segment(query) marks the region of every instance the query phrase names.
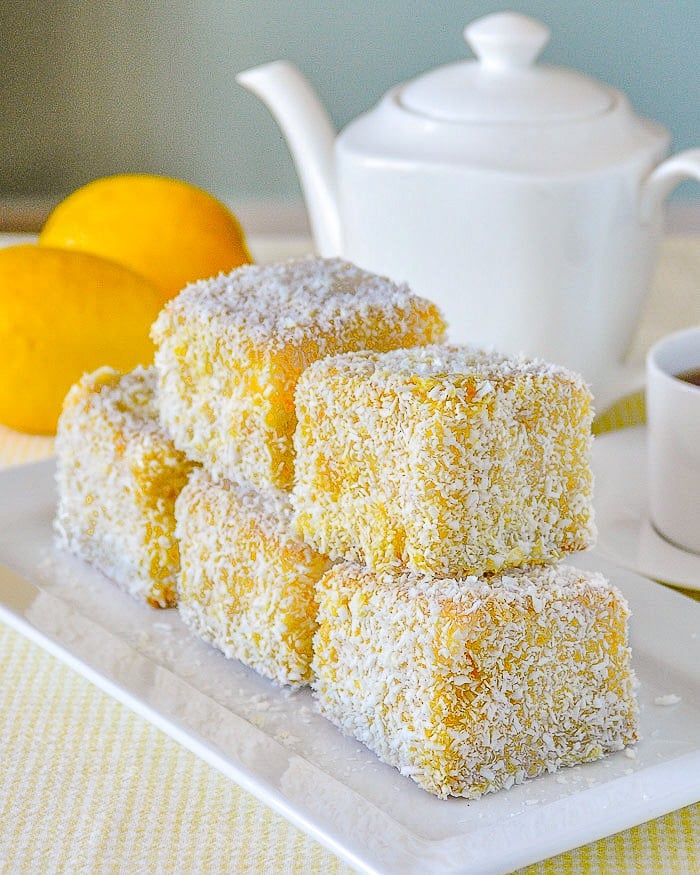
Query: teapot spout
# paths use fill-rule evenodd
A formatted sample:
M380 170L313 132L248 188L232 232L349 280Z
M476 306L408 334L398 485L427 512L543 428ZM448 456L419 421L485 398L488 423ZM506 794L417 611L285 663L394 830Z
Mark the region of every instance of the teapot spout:
M316 249L320 256L341 255L342 239L336 189L333 152L335 132L328 114L308 82L295 66L285 61L274 61L239 73L236 78L238 83L259 97L268 108L278 123L288 143L300 180L305 199Z

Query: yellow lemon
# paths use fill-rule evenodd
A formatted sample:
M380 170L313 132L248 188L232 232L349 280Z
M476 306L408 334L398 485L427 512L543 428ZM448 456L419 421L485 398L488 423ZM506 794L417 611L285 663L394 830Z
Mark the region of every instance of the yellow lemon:
M140 364L149 365L154 355L149 330L161 307L161 295L152 283L122 265L86 253L29 245L0 248L0 422L17 430L40 434L54 434L65 393L83 374L106 364L125 372Z
M161 290L163 302L174 295L190 282L231 270L252 260L239 221L224 204L208 193L183 181L149 174L122 174L98 179L76 190L57 206L48 218L39 237L40 245L69 248L89 252L121 263L149 278Z

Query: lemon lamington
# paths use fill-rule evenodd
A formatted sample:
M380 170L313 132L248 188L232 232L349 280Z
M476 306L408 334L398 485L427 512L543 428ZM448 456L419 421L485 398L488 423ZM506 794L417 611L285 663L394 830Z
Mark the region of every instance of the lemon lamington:
M309 682L311 678L312 639L316 626L315 583L329 566L328 560L315 552L290 531L291 510L288 493L276 489L258 490L249 485L225 480L214 482L203 468L194 471L176 503L177 532L180 540L181 567L178 585L178 609L183 620L190 629L229 656L240 660L268 678L294 686Z
M104 367L84 377L68 391L59 420L56 439L58 500L55 527L57 542L104 573L133 596L160 608L174 605L179 556L175 533L174 502L193 465L175 448L160 426L155 402L156 376L154 368L137 368L124 376L112 368Z
M151 332L157 347L155 358L160 377L161 418L177 446L205 466L214 477L244 478L258 484L289 488L293 473L292 435L296 424L293 395L298 375L312 362L328 354L365 348L381 350L439 341L445 328L436 306L411 294L409 289L337 259L303 258L268 266L247 265L227 274L190 285L164 307Z
M317 549L334 559L343 558L380 570L403 568L453 576L497 571L527 563L546 563L591 545L595 535L592 506L591 441L591 394L579 377L562 368L534 360L516 359L463 347L434 345L408 350L340 354L312 364L297 385L296 478L292 495L297 531Z
M627 631L628 609L622 594L603 577L562 565L521 569L499 576L454 581L411 572L378 574L351 562L334 566L319 582L319 627L315 637L314 690L321 712L342 730L367 745L383 760L435 795L475 798L557 769L599 759L608 752L620 750L637 739L636 679L631 668Z

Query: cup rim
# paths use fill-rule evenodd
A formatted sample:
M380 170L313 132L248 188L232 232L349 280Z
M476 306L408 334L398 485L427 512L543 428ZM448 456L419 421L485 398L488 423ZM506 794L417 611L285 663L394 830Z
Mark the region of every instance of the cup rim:
M700 386L683 380L678 377L679 372L692 368L700 368L700 324L667 334L655 342L648 351L646 358L647 372L656 374L691 392L700 392ZM669 361L673 354L673 364Z

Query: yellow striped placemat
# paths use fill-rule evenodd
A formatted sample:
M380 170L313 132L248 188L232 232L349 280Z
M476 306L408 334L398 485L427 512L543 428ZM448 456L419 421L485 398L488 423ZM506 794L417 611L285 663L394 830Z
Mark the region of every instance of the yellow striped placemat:
M54 439L50 437L28 435L13 430L0 424L0 469L7 467L48 458L54 454Z
M625 396L596 416L593 427L594 435L601 435L608 432L624 428L643 424L646 419L645 395L643 389Z

